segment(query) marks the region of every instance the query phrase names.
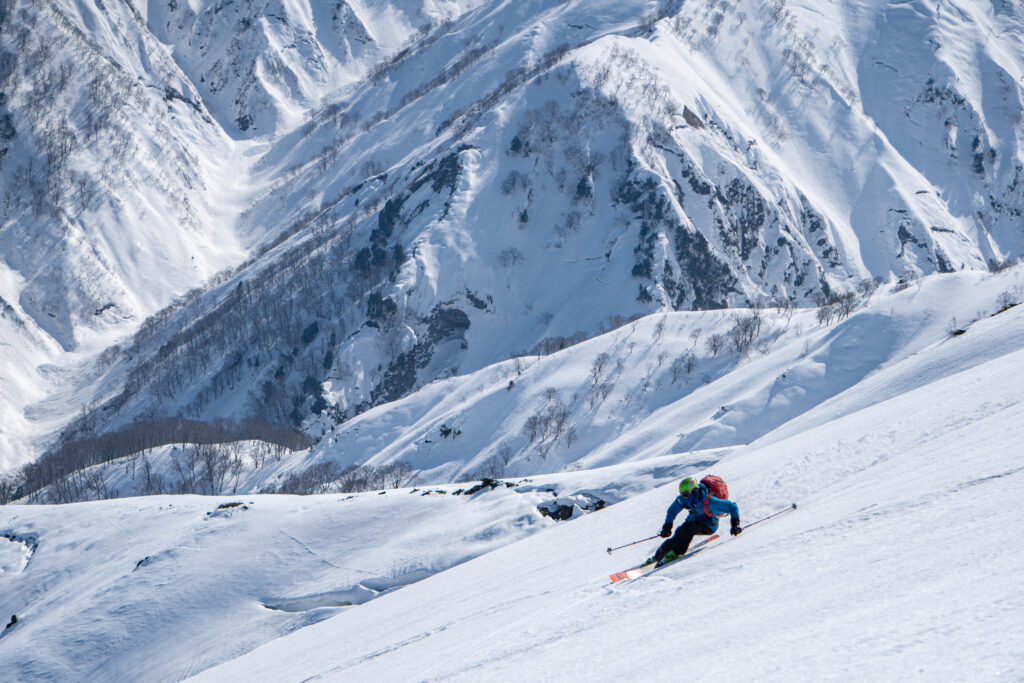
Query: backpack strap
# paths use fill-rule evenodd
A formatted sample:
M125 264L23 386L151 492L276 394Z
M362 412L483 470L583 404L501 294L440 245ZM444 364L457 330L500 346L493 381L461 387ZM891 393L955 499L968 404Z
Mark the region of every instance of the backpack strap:
M713 495L713 491L708 490L707 494L704 498L702 504L703 511L706 516L713 518L717 516L723 517L727 516L727 513L721 513L717 515L710 510L709 505L710 499Z

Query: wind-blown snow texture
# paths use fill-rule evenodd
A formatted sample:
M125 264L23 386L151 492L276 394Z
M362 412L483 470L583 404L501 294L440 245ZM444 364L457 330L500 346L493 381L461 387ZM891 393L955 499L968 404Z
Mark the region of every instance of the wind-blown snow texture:
M187 3L141 7L84 2L4 0L3 166L6 187L2 334L6 343L24 347L25 361L4 365L4 460L10 465L35 456L57 428L79 413L69 435L108 430L147 415L253 416L314 433L447 375L471 373L510 357L596 334L634 316L660 311L713 309L775 298L805 303L853 289L863 280L986 267L1024 254L1021 131L1024 24L1018 4L1007 2L856 2L824 7L782 2L498 2ZM44 91L64 105L33 117L33 97ZM141 110L95 98L118 92ZM143 319L178 296L131 339Z

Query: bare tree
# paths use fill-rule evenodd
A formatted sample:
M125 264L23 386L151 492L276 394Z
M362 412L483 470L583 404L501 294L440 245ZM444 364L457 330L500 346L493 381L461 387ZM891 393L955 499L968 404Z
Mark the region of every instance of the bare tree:
M505 468L500 459L496 455L486 460L481 466L467 476L468 480L479 479L496 479L504 475Z
M738 313L733 316L734 325L728 332L729 339L734 350L741 355L745 355L760 335L763 319L761 310L754 310L748 313Z
M724 348L726 339L725 336L719 333L715 333L708 336L705 341L706 350L713 356L717 356L720 351Z
M600 353L594 360L591 366L590 373L591 381L594 386L598 385L601 381L603 379L604 373L611 358L608 353Z
M967 331L959 325L955 316L949 319L946 326L946 332L951 336L958 336L963 334Z
M570 416L568 409L559 403L553 406L549 410L553 440L557 442L561 437Z
M588 402L592 410L603 403L614 388L614 383L610 382L604 382L592 387L588 395Z
M508 268L512 267L523 261L523 255L521 251L514 247L503 250L499 255L499 262L503 267Z
M416 477L412 467L408 462L402 461L397 461L381 468L381 475L384 482L384 487L389 488L399 488L408 485Z
M838 295L834 298L833 303L836 309L837 319L842 320L849 317L856 308L858 303L856 295L852 292L842 294Z
M789 296L778 296L773 302L779 314L785 318L787 326L795 312L796 308L794 301Z
M1002 312L1019 304L1022 297L1020 288L1011 288L1000 293L997 298L996 305L998 312Z
M498 449L497 456L501 461L506 468L511 461L513 456L513 450L508 442L503 442Z
M692 374L698 360L691 350L686 352L675 359L670 367L671 377L671 383L675 384L683 377L684 371L686 375Z
M0 474L0 505L5 505L15 500L21 486L21 478L20 473L8 473L4 474Z
M303 495L327 493L332 485L350 471L342 469L337 462L321 462L313 465L301 472L290 475L277 489L276 493Z
M200 460L199 450L197 446L187 446L181 449L177 457L171 457L174 467L179 479L178 486L178 492L184 494L198 492Z
M857 289L865 303L868 302L882 281L881 276L874 279L868 278L863 279L858 285Z
M163 481L161 476L153 472L151 464L148 458L144 456L142 460L143 484L143 488L142 492L146 495L154 495L163 493Z
M224 449L212 444L196 445L200 462L202 480L205 484L210 495L216 495L224 492L225 484L229 473L234 469L231 455Z
M524 435L529 443L533 443L543 434L544 428L544 424L541 416L537 415L529 416L524 424L523 431Z
M666 323L666 319L663 315L659 320L656 326L654 339L656 343L661 340L663 336L665 329Z

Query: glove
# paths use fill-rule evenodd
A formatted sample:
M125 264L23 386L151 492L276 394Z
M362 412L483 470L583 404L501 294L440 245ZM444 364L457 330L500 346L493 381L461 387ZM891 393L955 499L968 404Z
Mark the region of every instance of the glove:
M672 532L672 523L668 522L663 525L659 535L663 538L667 538L671 536Z
M731 523L731 528L730 533L734 536L738 535L742 532L742 528L738 519L733 519Z

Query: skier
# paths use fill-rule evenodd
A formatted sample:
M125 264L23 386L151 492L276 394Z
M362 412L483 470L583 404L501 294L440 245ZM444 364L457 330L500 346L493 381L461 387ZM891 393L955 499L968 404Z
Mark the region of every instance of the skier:
M733 501L714 497L706 484L701 483L697 477L686 477L679 485L680 495L676 497L668 509L665 521L659 535L666 539L652 556L644 564L656 563L660 566L684 555L695 535L712 535L718 530L718 516L731 515L731 534L735 536L742 532L738 507ZM673 523L677 516L685 507L690 512L683 523L672 536Z

